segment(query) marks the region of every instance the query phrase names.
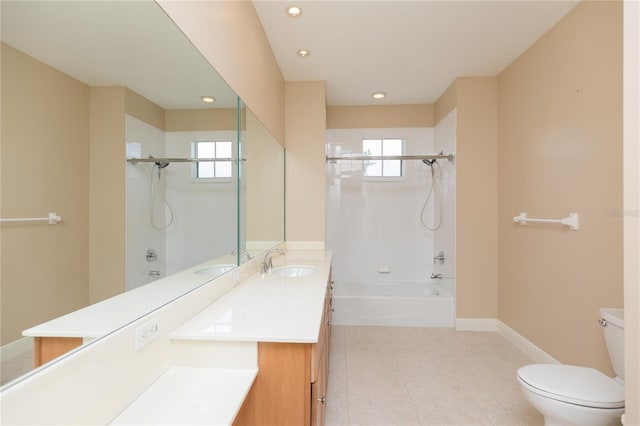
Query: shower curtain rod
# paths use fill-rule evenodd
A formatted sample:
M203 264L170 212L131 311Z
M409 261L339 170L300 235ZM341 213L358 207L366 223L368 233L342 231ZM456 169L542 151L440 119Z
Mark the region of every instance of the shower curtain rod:
M453 154L427 154L425 155L409 155L387 156L365 156L361 155L351 156L326 156L326 162L340 160L350 160L354 161L375 160L422 160L445 159L451 161L455 158Z
M222 162L237 161L239 158L178 158L156 157L149 158L127 158L126 161L131 163L135 165L139 162L146 163L161 163L184 162ZM246 161L246 159L242 158L241 161Z

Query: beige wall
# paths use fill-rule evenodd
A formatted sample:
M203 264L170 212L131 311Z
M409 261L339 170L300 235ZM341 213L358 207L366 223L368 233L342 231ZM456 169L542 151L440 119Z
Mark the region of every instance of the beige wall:
M2 120L1 137L2 163L1 168L2 204L1 217L46 217L48 212L55 211L64 219L56 225L27 223L17 224L3 224L1 229L2 263L0 283L2 298L1 313L2 345L21 337L22 330L84 306L88 303L88 210L89 108L89 87L46 65L2 43Z
M433 104L419 104L415 105L386 105L364 106L328 106L326 111L327 119L327 128L332 129L373 128L394 128L431 127L435 126L434 119L434 112L435 108Z
M640 353L640 260L640 198L640 123L638 119L640 115L640 2L625 2L623 7L624 11L624 51L623 138L624 202L624 293L625 315L625 380L626 420L628 425L640 425Z
M280 143L284 146L285 134L284 110L285 106L285 83L252 2L248 1L184 1L162 0L159 3L227 83L233 89Z
M246 192L246 239L248 248L259 246L260 242L271 242L284 240L284 229L285 178L284 174L285 160L284 149L273 137L259 121L251 111L245 111L246 135L243 155L247 160L244 170L243 188Z
M286 171L285 175L286 185L285 206L286 228L286 239L290 241L325 241L325 160L326 127L325 82L286 82Z
M165 130L165 110L142 96L127 88L125 90L125 103L126 113L143 121L161 130Z
M435 109L434 113L435 123L439 123L450 111L456 107L457 100L456 83L454 79L454 82L442 93L438 99L435 104Z
M622 184L622 2L589 2L579 5L499 75L499 195L500 269L499 316L501 320L561 362L588 366L612 373L598 317L598 307L623 307ZM571 231L559 226L531 225L522 228L511 221L521 211L531 216L561 218L574 211L580 214L580 231Z
M167 132L190 131L234 130L238 129L237 108L217 108L215 109L170 110L166 110L164 123Z
M92 88L90 102L90 230L90 261L89 265L90 283L90 302L94 303L125 291L125 205L126 193L125 150L126 131L125 127L126 89L121 87Z
M497 128L498 123L497 96L497 79L493 77L478 77L474 78L457 78L455 91L457 112L456 149L456 318L496 318L498 305L498 221Z
M462 77L455 80L435 103L435 117L438 122L453 109L457 107L456 139L456 319L496 319L498 312L498 183L497 168L498 128L497 77Z

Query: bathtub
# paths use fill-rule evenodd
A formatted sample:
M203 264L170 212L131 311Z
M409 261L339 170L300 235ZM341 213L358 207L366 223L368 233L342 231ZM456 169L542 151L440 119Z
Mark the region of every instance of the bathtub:
M454 327L454 299L452 295L447 293L439 283L427 282L422 283L408 282L390 282L356 283L335 281L333 287L333 306L334 310L332 319L333 325L365 325L388 326L427 327Z

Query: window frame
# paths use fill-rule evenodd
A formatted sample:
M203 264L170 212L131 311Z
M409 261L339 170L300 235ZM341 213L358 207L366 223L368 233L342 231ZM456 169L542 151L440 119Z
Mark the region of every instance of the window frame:
M363 159L363 165L362 169L363 171L362 180L369 182L398 182L406 180L405 165L404 160L373 160L376 161L380 161L380 165L381 175L365 175L367 167L365 167ZM380 156L389 155L394 155L396 154L384 154L384 142L388 140L400 141L401 145L401 153L396 155L403 155L405 152L406 142L404 138L396 137L369 137L365 138L362 138L362 156L368 156L365 152L365 141L380 141ZM384 176L384 163L388 161L400 161L400 175Z
M214 143L214 156L212 157L207 156L202 158L214 158L222 160L228 160L231 165L231 172L229 176L216 176L217 170L217 161L206 162L208 161L202 162L195 161L192 165L192 182L197 183L230 183L233 181L235 173L234 172L233 162L234 152L234 144L232 140L215 140L208 139L204 140L197 140L192 142L191 146L192 154L192 158L199 159L198 155L200 144L207 143ZM212 163L214 176L212 177L199 177L200 163ZM218 157L217 153L218 151L218 144L222 143L229 143L231 146L231 157Z

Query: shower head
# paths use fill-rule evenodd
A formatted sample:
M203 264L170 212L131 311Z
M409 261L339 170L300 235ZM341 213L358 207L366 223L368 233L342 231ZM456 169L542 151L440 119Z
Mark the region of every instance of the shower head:
M157 169L161 169L165 168L171 164L169 162L155 161L155 167L159 168ZM149 155L148 159L155 159L153 155Z
M423 159L422 162L430 167L432 167L434 163L438 162L437 161L437 159Z

